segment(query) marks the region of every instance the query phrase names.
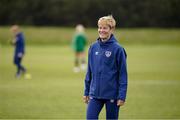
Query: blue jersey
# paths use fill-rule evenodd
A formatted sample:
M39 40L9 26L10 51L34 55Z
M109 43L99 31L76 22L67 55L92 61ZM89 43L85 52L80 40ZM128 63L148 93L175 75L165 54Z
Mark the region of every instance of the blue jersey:
M25 43L23 42L25 42L23 33L21 32L16 35L15 49L15 57L17 57L18 53L20 53L24 54L25 52Z
M99 38L94 44L93 43L89 49L88 58L88 67L85 80L85 89L84 94L85 96L89 96L100 99L117 99L124 100L124 102L126 98L127 86L127 72L126 57L126 53L123 47L122 48L113 35L112 34L109 40L105 42L101 42Z

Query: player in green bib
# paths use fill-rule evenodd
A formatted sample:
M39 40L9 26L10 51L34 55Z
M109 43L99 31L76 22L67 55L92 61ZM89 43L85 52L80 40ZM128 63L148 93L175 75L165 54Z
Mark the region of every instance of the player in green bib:
M81 70L79 69L85 70L86 68L85 52L85 48L87 43L87 40L84 30L85 29L83 25L79 24L76 27L76 31L74 36L73 37L72 44L75 55L74 66L74 72L78 72Z

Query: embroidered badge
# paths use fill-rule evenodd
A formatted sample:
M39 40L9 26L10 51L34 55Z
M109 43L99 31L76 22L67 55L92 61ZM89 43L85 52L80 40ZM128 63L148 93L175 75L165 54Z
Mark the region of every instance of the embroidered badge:
M111 55L111 51L106 51L105 53L106 57L110 57Z

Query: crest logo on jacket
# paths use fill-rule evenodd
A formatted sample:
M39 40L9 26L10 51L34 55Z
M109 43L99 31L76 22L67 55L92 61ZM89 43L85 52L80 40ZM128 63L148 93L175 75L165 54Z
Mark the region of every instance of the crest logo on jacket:
M106 57L110 57L111 55L111 51L106 51L105 53Z

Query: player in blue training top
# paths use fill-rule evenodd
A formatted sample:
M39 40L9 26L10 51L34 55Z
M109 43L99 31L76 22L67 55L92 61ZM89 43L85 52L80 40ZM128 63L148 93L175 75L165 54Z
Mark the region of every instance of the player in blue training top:
M127 76L126 53L124 48L118 43L114 35L113 36L113 32L115 28L116 22L112 16L110 15L111 16L107 16L101 17L98 21L98 29L99 37L96 42L91 45L89 49L88 58L88 67L85 80L85 87L84 94L83 98L84 102L88 104L87 109L87 113L86 118L89 119L98 119L99 114L105 104L106 108L106 119L118 119L119 110L120 106L124 105L126 97L127 89Z
M13 38L12 43L15 47L14 56L14 64L15 64L17 68L16 76L18 79L21 75L26 73L26 71L25 67L21 64L22 62L23 57L25 53L25 41L23 33L21 32L19 26L17 25L13 25L11 28L11 30L14 36L14 40Z

